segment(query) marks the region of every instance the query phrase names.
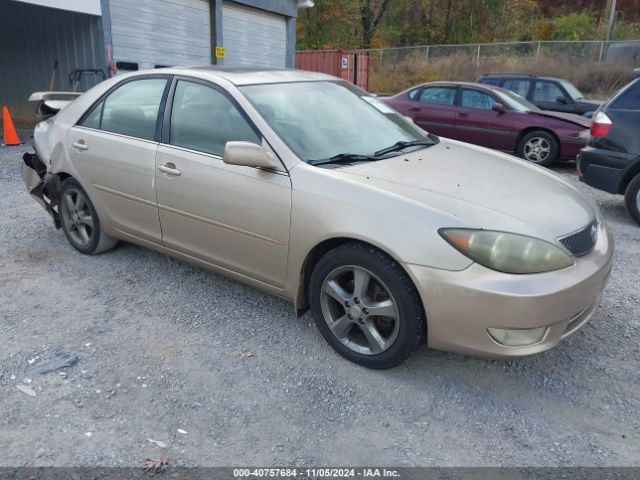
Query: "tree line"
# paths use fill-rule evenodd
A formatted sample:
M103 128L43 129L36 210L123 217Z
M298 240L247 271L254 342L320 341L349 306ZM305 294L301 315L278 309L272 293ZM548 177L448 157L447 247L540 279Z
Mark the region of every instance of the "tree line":
M606 22L611 0L351 0L315 0L315 7L300 11L298 22L298 49L373 48L421 45L542 40L585 40L604 39L606 34ZM616 21L612 39L640 39L640 0L618 0L615 15Z

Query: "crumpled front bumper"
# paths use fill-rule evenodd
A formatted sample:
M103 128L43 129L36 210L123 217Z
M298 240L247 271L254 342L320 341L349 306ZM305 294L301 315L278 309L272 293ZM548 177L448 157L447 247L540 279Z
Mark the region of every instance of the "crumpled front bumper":
M57 193L60 181L58 176L52 175L48 175L46 166L35 153L25 153L23 156L23 162L21 166L21 175L26 188L30 195L49 213L53 220L56 228L60 228L60 222L57 207Z

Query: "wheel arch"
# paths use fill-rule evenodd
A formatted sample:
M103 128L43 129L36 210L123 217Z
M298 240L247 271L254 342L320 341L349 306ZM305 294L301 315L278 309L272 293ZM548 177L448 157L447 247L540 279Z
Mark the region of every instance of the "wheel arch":
M342 245L350 243L357 243L371 247L379 251L393 259L405 272L412 282L415 282L410 274L404 267L397 257L386 249L372 243L353 237L339 236L323 240L314 246L307 254L301 266L299 273L299 279L294 302L296 314L299 318L309 307L308 300L308 291L311 273L313 269L322 256L328 252Z
M618 193L624 195L628 186L635 177L640 174L640 156L636 157L634 165L626 172L619 186Z
M52 200L56 205L59 201L59 192L60 186L65 180L69 178L73 178L72 175L64 171L53 173L49 173L45 178L44 187L44 191L48 198Z
M519 132L516 138L515 147L515 153L517 154L520 144L524 136L535 131L542 131L549 134L554 137L557 143L559 151L561 148L561 144L559 136L552 130L546 127L534 126L528 126Z

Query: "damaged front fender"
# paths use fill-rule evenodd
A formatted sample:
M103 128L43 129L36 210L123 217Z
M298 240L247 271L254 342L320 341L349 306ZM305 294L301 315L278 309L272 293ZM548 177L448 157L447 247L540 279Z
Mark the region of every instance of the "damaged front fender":
M60 222L58 206L60 179L58 175L51 175L47 173L47 168L37 154L25 153L23 156L23 163L21 167L21 173L23 181L29 193L49 214L52 218L56 228L60 228Z

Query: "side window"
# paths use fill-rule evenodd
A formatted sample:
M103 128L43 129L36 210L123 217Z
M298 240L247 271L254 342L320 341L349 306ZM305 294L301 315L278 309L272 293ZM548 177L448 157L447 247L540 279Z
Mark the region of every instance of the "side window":
M100 129L100 125L104 101L102 101L94 107L91 111L84 119L80 124L82 126L95 129Z
M610 108L618 109L633 110L640 110L640 81L636 81L636 83L628 88L611 103Z
M533 99L535 101L549 102L556 103L558 97L565 97L564 93L560 88L555 82L545 81L537 81L534 92Z
M517 94L526 99L529 93L530 85L530 80L514 79L507 79L504 83L503 88L511 91Z
M170 144L220 156L223 155L226 143L230 141L247 141L260 144L261 140L237 108L224 94L213 88L196 83L180 80L177 84L174 97L171 115L171 121Z
M461 103L461 107L466 108L484 110L491 110L492 106L496 101L487 93L472 89L463 89L462 92Z
M432 104L453 106L455 101L456 87L427 87L422 90L418 101L422 103Z
M166 79L151 78L131 81L124 84L108 95L103 104L101 122L99 127L101 130L149 140L154 140L159 108L167 81ZM95 123L95 108L85 120Z

